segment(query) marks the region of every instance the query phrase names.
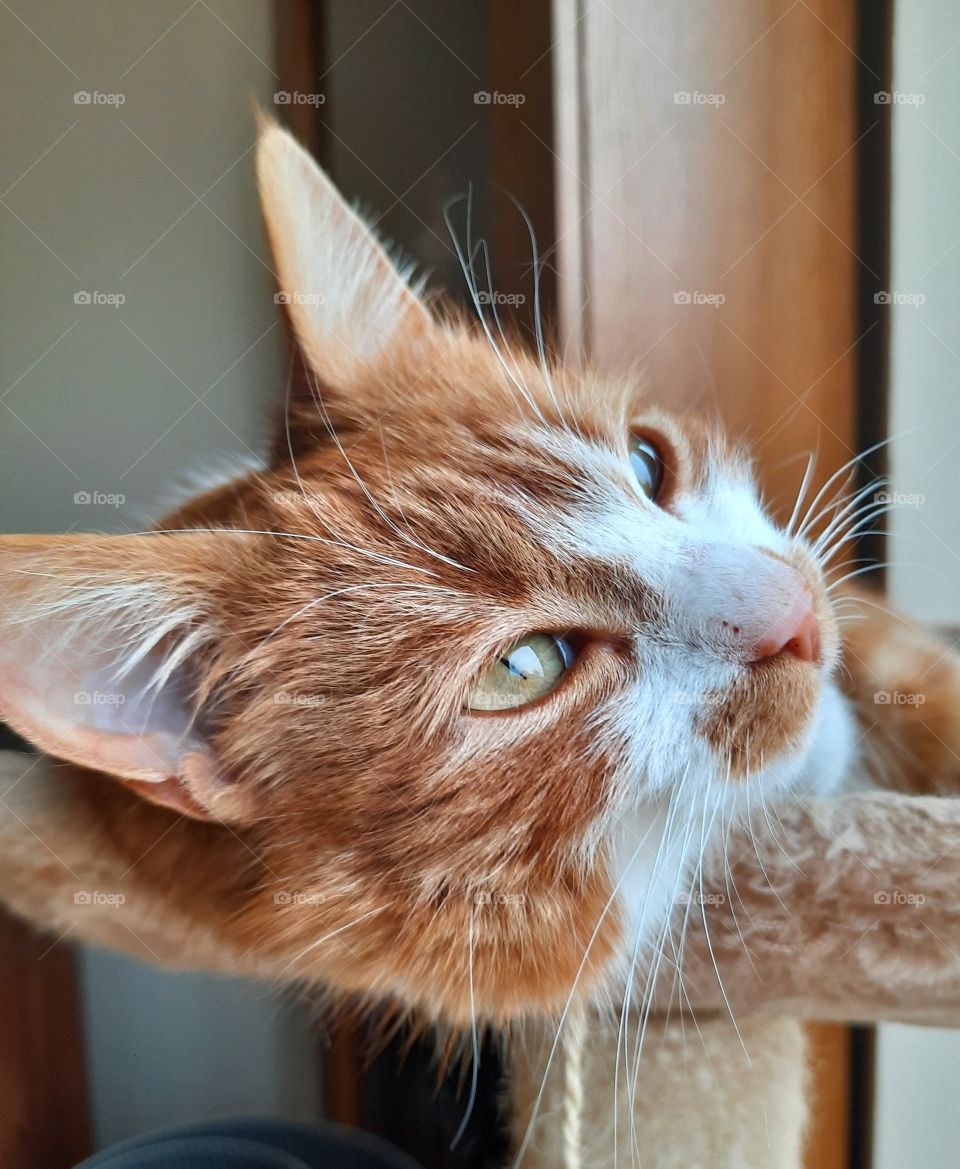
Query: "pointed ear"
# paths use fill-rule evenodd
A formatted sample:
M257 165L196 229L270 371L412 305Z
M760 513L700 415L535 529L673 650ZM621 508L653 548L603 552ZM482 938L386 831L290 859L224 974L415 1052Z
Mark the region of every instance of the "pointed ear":
M441 329L408 281L410 272L398 270L372 232L351 209L310 155L284 129L261 114L258 118L257 174L261 203L279 285L277 300L283 305L307 373L312 375L333 421L362 421L384 407L389 388L379 385L375 370L377 360L399 346L420 346ZM317 433L325 433L316 401L301 402L318 424ZM305 378L299 392L310 399L309 378Z
M215 653L218 632L215 596L224 565L243 550L242 538L230 533L186 533L122 536L0 536L0 717L36 746L57 757L118 778L149 799L198 818L238 819L244 816L248 797L219 770L197 716L201 664Z

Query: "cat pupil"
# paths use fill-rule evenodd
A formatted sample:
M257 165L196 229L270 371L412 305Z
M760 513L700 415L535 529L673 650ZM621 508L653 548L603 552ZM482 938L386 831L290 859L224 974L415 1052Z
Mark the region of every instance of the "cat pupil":
M501 659L502 663L509 669L512 674L526 680L532 676L543 677L544 673L543 665L536 653L528 644L515 649L506 657Z

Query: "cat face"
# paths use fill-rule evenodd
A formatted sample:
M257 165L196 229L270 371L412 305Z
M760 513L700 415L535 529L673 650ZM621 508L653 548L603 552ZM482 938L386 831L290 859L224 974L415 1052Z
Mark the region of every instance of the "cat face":
M148 537L8 538L3 548L6 623L0 659L0 708L12 724L49 751L116 777L147 798L242 835L259 866L231 926L295 977L417 1003L456 1019L562 1006L573 985L602 986L644 930L660 929L670 894L711 833L714 819L798 782L812 745L840 642L822 571L812 549L764 516L745 455L712 426L650 408L641 382L550 367L458 322L435 320L311 161L278 127L264 128L259 148L260 187L281 289L297 349L281 434L269 466L188 502ZM114 697L77 704L77 693Z

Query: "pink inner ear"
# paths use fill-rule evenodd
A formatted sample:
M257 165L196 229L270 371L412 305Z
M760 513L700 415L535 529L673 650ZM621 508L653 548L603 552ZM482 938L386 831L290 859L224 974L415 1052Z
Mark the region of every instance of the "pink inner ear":
M176 774L179 754L174 737L168 733L150 731L146 727L130 729L124 727L121 711L126 704L120 691L71 689L66 671L59 672L49 667L26 670L3 663L0 667L0 710L11 725L42 750L75 763L124 778L156 783ZM109 713L100 708L113 707Z
M370 382L369 362L389 346L407 345L439 330L422 301L403 278L369 228L350 207L316 163L285 129L262 117L257 152L258 186L280 290L287 295L286 311L309 368L322 379L329 393L354 394Z
M37 639L23 635L9 639L0 651L0 710L11 725L37 746L51 754L119 778L147 784L162 784L181 776L183 756L206 750L191 728L190 716L175 673L156 690L148 686L157 664L148 654L118 679L114 661L101 650L79 639L60 645L54 654Z

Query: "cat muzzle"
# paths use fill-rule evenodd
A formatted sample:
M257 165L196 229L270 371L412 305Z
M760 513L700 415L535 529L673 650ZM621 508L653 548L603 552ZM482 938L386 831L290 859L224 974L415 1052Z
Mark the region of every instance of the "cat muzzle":
M801 570L763 549L744 546L711 545L699 548L685 567L671 606L671 624L691 646L732 659L743 665L758 664L782 655L816 665L821 661L821 630L813 589Z

